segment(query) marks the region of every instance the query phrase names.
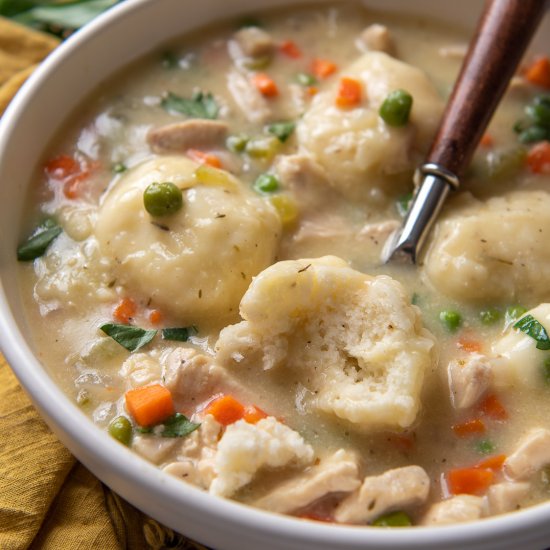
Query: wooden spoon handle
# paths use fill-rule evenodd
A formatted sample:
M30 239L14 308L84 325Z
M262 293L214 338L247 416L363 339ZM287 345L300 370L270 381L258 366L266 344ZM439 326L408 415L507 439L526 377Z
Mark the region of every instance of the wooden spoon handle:
M545 0L488 0L449 101L437 134L427 158L427 162L437 164L458 175L466 168L479 142L545 11Z

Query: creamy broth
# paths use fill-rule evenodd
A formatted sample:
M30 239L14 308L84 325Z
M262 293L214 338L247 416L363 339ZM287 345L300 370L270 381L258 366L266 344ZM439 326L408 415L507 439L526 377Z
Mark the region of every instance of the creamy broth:
M264 51L246 56L242 42L251 28L232 22L196 33L149 56L98 90L53 144L33 188L25 235L45 216L54 217L63 230L41 257L20 266L21 287L38 356L62 388L100 426L111 433L114 418L124 417L132 432L125 442L167 471L218 494L291 515L347 523L376 524L394 512L404 512L413 525L467 521L516 509L548 499L550 451L530 452L534 428L549 429L546 411L549 400L547 352L535 349L536 340L513 326L524 312L550 299L544 284L550 259L538 250L547 230L543 216L550 175L531 171L524 158L532 145L522 146L512 128L541 89L518 77L499 109L463 183L463 190L450 200L418 268L380 264L381 247L403 218L396 206L412 189L412 172L426 150L460 64L468 33L412 17L397 17L348 6L320 6L258 15ZM399 327L410 341L387 344L394 366L373 377L373 387L402 363L417 371L399 421L382 421L385 411L367 414L364 403L342 404L347 398L331 395L334 363L311 355L334 345L349 381L380 359L363 359L373 350L349 351L355 344L330 320L375 284L359 273L390 276L403 286L383 287L379 296L395 293L391 302L362 302L350 324L364 326L366 312L398 313L409 320ZM202 425L185 438L161 437L166 418L142 426L127 407L127 392L152 385L169 386L177 410ZM196 144L177 151L150 132L195 118L173 109L199 90L205 95L193 103L217 108L215 119L228 125L208 146L195 134ZM135 191L150 173L183 189L183 215L149 216ZM108 322L151 330L176 327L189 329L187 342L156 338L132 354L99 329ZM368 102L376 103L378 75L383 85L412 91L413 109L405 128L390 128ZM297 506L288 505L293 483L301 483L330 467L331 461L349 470L335 475L329 487ZM235 395L246 407L257 406L257 418L217 424L211 403L222 394ZM261 328L266 317L281 325L295 317L299 319L284 336L285 354L280 364L268 365L270 349L283 353ZM356 105L333 106L340 78L351 75L368 88ZM376 476L391 475L383 483L398 488L402 471L412 485L376 512ZM311 275L311 301L320 306L286 304L285 294ZM467 369L479 393L461 408L458 379ZM334 132L348 132L361 148L350 154L331 137L332 125L341 119ZM257 442L248 452L266 457L255 466L241 456L239 438ZM237 457L251 470L243 483L226 464ZM546 305L532 312L536 323L550 330L550 316ZM288 458L272 458L279 452L261 447L270 438L287 449ZM274 80L278 92L259 91L258 73ZM257 190L260 175L269 174L276 189ZM288 137L265 129L277 121L287 123ZM451 477L463 468L469 477L463 486ZM511 305L525 308L504 326ZM517 250L501 240L517 233ZM403 468L422 467L427 481ZM326 74L311 65L314 59L325 61ZM379 24L376 41L363 32ZM537 435L549 449L550 430ZM273 294L261 313L265 287ZM302 366L312 360L311 380ZM332 254L350 265L321 258ZM480 253L473 250L472 239L482 242ZM516 366L530 360L524 374ZM176 356L180 370L170 370ZM346 287L358 288L352 298ZM313 324L318 332L308 341ZM349 276L349 286L337 281Z

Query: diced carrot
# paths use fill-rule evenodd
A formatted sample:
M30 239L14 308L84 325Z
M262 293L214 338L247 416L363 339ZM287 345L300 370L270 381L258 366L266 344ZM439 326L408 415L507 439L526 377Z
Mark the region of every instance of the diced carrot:
M528 153L527 158L527 163L531 171L538 174L550 174L550 141L541 141L532 147Z
M485 133L482 137L480 141L480 145L486 148L490 148L493 147L494 143L494 139L493 138L489 133Z
M448 472L446 476L447 485L450 493L454 495L463 494L481 495L486 491L493 481L494 477L494 473L492 469L472 467L474 468L464 468L454 469Z
M311 69L315 76L321 79L327 78L336 72L338 68L336 64L328 60L324 59L314 59L311 65Z
M205 410L205 413L213 415L218 422L225 426L233 423L243 418L245 414L245 407L240 402L230 395L224 395L215 399L209 403Z
M453 425L452 428L453 432L459 437L466 437L474 435L478 435L485 432L485 426L484 422L480 419L474 419L459 424Z
M186 153L188 157L195 161L201 164L205 164L215 168L222 169L222 164L219 158L215 155L211 153L204 152L196 149L189 149Z
M123 298L118 304L113 311L113 318L118 322L124 324L128 324L137 311L137 307L133 300L129 298Z
M478 353L482 351L483 347L482 343L478 341L472 340L464 337L458 338L457 345L458 347L465 351L474 353L476 352Z
M251 424L256 424L260 420L268 417L268 415L262 410L254 405L246 407L243 418L245 421Z
M269 98L276 97L279 93L277 85L273 79L264 73L256 73L252 78L253 83L262 95Z
M487 458L481 461L474 466L475 468L488 469L492 470L496 472L500 471L507 456L502 454L500 455L495 455Z
M479 411L483 414L495 420L504 420L508 419L508 414L506 410L496 395L492 394L489 394L481 401L478 407Z
M300 49L295 42L290 40L286 40L280 44L280 51L286 55L291 58L297 59L302 57L302 53Z
M155 310L150 311L149 316L149 320L151 324L155 325L159 325L161 322L163 317L161 311L155 309Z
M130 390L125 395L126 407L128 411L139 425L147 427L158 424L170 417L175 411L172 396L169 390L165 387L159 384L155 384Z
M70 199L75 199L78 195L78 188L80 183L90 175L90 171L74 158L67 155L62 155L52 159L46 163L45 168L46 175L52 180L63 184L63 190L66 197Z
M307 94L311 97L315 96L318 92L318 88L314 86L308 86L306 90Z
M345 108L348 107L354 107L360 104L362 99L362 85L360 81L349 77L341 77L340 83L336 99L337 106Z
M526 68L524 75L527 80L531 83L538 86L550 89L550 57L538 57L531 65Z

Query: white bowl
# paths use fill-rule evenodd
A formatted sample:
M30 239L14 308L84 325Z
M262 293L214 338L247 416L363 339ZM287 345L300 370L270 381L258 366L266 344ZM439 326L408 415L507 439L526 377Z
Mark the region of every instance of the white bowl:
M29 338L17 282L16 251L29 183L34 169L49 143L70 115L100 83L129 63L168 40L212 21L275 6L291 5L290 0L238 0L127 0L76 34L49 57L24 86L2 119L0 125L0 233L2 242L0 253L0 346L22 384L49 425L70 451L104 482L138 508L174 529L218 550L279 550L334 550L406 548L411 549L542 549L550 539L550 502L526 510L469 524L444 527L387 530L321 524L274 515L212 496L172 478L119 444L98 428L61 392L38 361ZM436 0L414 0L414 12L471 27L481 6L479 0L444 2ZM368 0L364 4L391 11L410 11L413 7L411 0ZM547 17L533 47L539 51L550 51L550 22Z

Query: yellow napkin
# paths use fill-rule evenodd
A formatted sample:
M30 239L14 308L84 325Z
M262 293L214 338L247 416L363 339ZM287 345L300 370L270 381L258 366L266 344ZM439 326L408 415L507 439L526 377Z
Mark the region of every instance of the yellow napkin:
M144 515L106 487L75 459L48 429L21 388L4 358L0 355L0 550L7 550L55 550L74 549L83 550L200 549L205 550L203 546L188 540ZM55 48L58 42L55 38L25 28L0 17L0 116L9 102L37 64Z

